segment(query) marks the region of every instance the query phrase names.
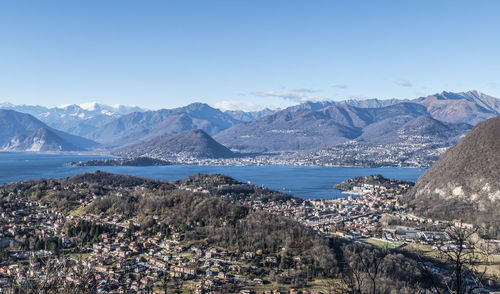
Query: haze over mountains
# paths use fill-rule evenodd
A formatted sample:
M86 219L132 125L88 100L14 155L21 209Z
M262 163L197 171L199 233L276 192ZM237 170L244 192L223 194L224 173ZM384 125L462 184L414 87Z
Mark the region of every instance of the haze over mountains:
M54 145L48 144L39 151L61 151L96 148L109 150L136 143L157 145L173 135L190 130L201 130L229 149L240 152L272 152L317 150L355 141L359 144L395 144L409 141L430 143L435 142L442 147L452 146L477 123L500 114L500 99L475 91L458 93L445 92L412 100L404 99L395 99L383 100L378 99L308 102L277 111L266 109L256 112L232 111L222 111L203 103L194 103L184 107L151 111L145 111L138 107L116 106L112 107L94 103L86 105L73 105L57 108L47 108L39 106L17 106L10 104L1 104L0 108L9 109L32 114L51 132L37 134L30 128L29 134L21 132L22 127L8 133L4 133L2 140L5 150L35 150L33 143L43 137L53 137ZM84 147L65 135L65 142L59 141L51 134L55 128L99 143L98 147L88 144ZM179 141L169 141L170 145ZM171 150L179 150L175 145ZM16 145L12 142L23 141ZM189 138L190 143L197 144Z

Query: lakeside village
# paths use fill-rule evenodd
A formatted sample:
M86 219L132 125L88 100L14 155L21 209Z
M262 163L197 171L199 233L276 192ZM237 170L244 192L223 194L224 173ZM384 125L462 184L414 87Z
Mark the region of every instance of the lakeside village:
M83 271L92 272L89 281L97 292L116 293L166 293L162 284L175 279L182 282L181 288L190 293L219 293L221 286L231 284L242 293L299 293L294 289L281 292L277 290L256 290L268 282L248 273L248 269L262 262L264 266L273 267L279 263L279 256L263 256L262 252L229 252L216 248L207 248L196 246L184 240L182 233L173 233L169 236L144 230L135 229L139 226L133 221L126 221L119 215L94 215L80 212L99 196L91 195L80 201L81 208L67 214L38 202L29 201L11 192L4 197L0 210L0 245L1 249L0 280L0 292L8 291L12 285L24 286L35 275L44 277L46 269L39 260L51 260L59 268L69 260L74 262L64 274L58 269L57 274L68 281L78 283ZM176 188L196 193L213 194L246 205L256 210L262 210L293 218L315 229L321 234L361 240L377 239L389 242L398 241L404 244L411 242L430 244L436 247L439 240L447 240L444 232L397 228L387 229L387 220L400 219L402 223L426 224L437 225L438 221L420 218L404 213L398 196L410 188L411 183L386 180L374 183L362 178L358 180L341 187L353 193L344 199L302 200L295 198L285 201L267 201L257 198L238 197L255 186L240 183L211 187L180 185ZM97 241L79 244L67 228L82 222L88 224L89 234L97 236ZM60 188L66 190L78 188L73 184ZM98 231L103 226L114 228L105 232ZM304 291L300 293L322 293L318 291ZM27 236L37 236L34 240Z
M293 218L325 235L335 236L362 241L369 238L389 243L400 243L400 246L404 246L405 242L410 242L433 245L449 239L445 232L426 230L415 228L437 228L450 222L422 218L406 213L399 197L411 188L413 183L404 181L388 180L379 175L364 177L358 177L334 186L345 193L347 198L306 200L300 205L289 203L278 205L271 203L265 204L259 201L251 201L244 203L255 209L259 209ZM455 225L472 227L472 224L455 223Z
M354 141L349 141L339 145L315 151L299 151L277 152L247 155L244 152L233 158L201 158L192 154L178 153L168 155L163 153L159 154L154 151L141 156L167 161L173 164L200 165L234 165L238 166L257 165L283 165L306 166L345 166L368 167L399 167L426 168L430 167L449 146L444 143L438 143L419 136L412 136L406 137L401 142L394 144L364 144Z

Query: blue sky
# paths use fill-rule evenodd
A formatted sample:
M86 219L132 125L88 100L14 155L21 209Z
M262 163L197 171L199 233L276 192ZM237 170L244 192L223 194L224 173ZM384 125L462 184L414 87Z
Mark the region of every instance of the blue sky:
M339 100L353 98L412 98L443 91L463 91L475 89L500 98L500 1L405 1L273 1L185 1L38 1L0 0L0 101L51 106L89 101L105 103L138 105L154 109L181 106L197 101L224 107L254 109L265 106L283 107L311 99Z

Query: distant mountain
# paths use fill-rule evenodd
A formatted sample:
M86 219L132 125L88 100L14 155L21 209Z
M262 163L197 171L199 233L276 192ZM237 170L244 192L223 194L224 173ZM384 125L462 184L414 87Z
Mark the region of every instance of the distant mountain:
M229 115L236 120L243 122L246 122L259 119L262 117L275 113L277 111L266 108L264 109L259 111L255 111L247 112L239 110L227 110L223 112L227 114Z
M266 117L235 126L218 134L213 137L230 148L249 151L283 151L325 148L351 140L380 144L393 144L407 140L429 144L434 141L442 146L449 146L456 143L471 127L481 121L500 114L500 100L476 91L459 93L445 92L412 100L402 100L394 99L382 100L378 99L308 102L279 111Z
M419 117L403 116L398 116L394 118L390 118L376 122L363 129L364 133L356 140L381 144L392 144L404 142L418 141L420 143L433 143L446 142L450 145L455 144L473 127L471 125L463 123L447 123L439 121L427 115L417 116Z
M107 144L111 146L118 146L136 142L144 139L170 135L187 130L200 129L211 135L219 132L241 122L227 114L206 104L200 103L194 103L184 107L172 109L164 109L155 111L137 112L125 115L106 124L92 133L89 137L99 142Z
M138 111L145 111L137 106L130 106L118 105L110 106L93 102L89 103L68 105L57 107L49 108L41 106L19 105L15 105L10 103L0 103L0 109L8 109L32 115L43 122L52 127L79 136L86 136L101 126L110 121L123 115Z
M214 138L223 144L235 149L256 152L318 149L342 143L346 141L355 139L364 134L364 129L370 125L384 120L405 117L409 118L421 116L427 114L425 107L414 103L401 103L381 108L359 108L343 103L329 106L316 110L319 104L309 104L305 107L293 107L262 118L258 120L240 124L219 133ZM395 129L392 124L386 124L384 132L389 132Z
M404 102L410 102L410 100L406 99L379 99L374 98L370 99L362 99L364 100L351 99L343 101L342 102L349 105L361 108L378 108L385 107L393 105Z
M409 197L409 203L416 213L426 216L449 220L460 219L466 222L478 224L487 224L496 233L492 234L500 236L500 147L500 117L495 117L480 123L476 126L455 146L448 149L434 165L419 178Z
M31 115L10 110L0 109L0 140L0 151L79 151L94 147L97 143L87 139L56 130L48 126Z
M308 101L295 106L288 107L287 110L294 112L315 110L319 110L326 107L333 106L341 104L345 104L356 107L361 108L378 108L385 107L404 102L411 102L407 99L382 99L372 98L370 99L351 99L339 101L325 100L327 101Z
M446 122L463 123L474 125L482 121L495 116L500 115L500 99L498 99L476 91L469 91L460 93L444 92L412 100L412 102L424 105L433 118Z
M47 108L39 106L0 104L0 108L12 109L31 114L55 129L82 136L100 143L109 149L159 137L163 137L189 130L200 129L230 148L247 152L261 152L313 150L327 148L353 140L360 143L379 144L395 144L409 140L429 145L435 140L443 149L455 143L474 125L481 121L500 114L500 99L475 91L456 93L444 92L412 100L376 99L333 101L310 101L278 111L267 109L255 112L233 111L223 112L204 103L194 103L181 108L146 111L138 107L118 106L110 106L94 103Z
M130 157L145 156L157 158L168 159L174 158L178 156L183 156L199 158L226 158L235 157L234 153L224 146L220 144L202 130L189 130L176 134L168 136L160 136L145 140L138 143L123 147L115 150L115 153L124 156Z
M318 110L331 106L335 106L339 102L331 101L306 101L306 102L293 106L287 108L283 111L290 112L294 112L311 111Z
M407 99L391 99L383 100L379 99L347 100L340 102L362 108L377 108L384 107L404 102L410 102L420 104L426 107L430 115L435 119L446 122L459 123L466 123L471 125L475 125L479 122L495 116L500 115L500 99L496 98L474 90L475 91L462 92L456 93L444 91L440 93L411 100Z

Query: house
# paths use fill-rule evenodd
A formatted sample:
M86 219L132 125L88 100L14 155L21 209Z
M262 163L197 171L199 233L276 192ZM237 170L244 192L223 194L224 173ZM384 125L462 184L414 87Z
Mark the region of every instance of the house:
M194 268L181 266L173 265L170 267L170 271L174 273L179 273L184 274L188 276L195 276L197 272L198 271Z

